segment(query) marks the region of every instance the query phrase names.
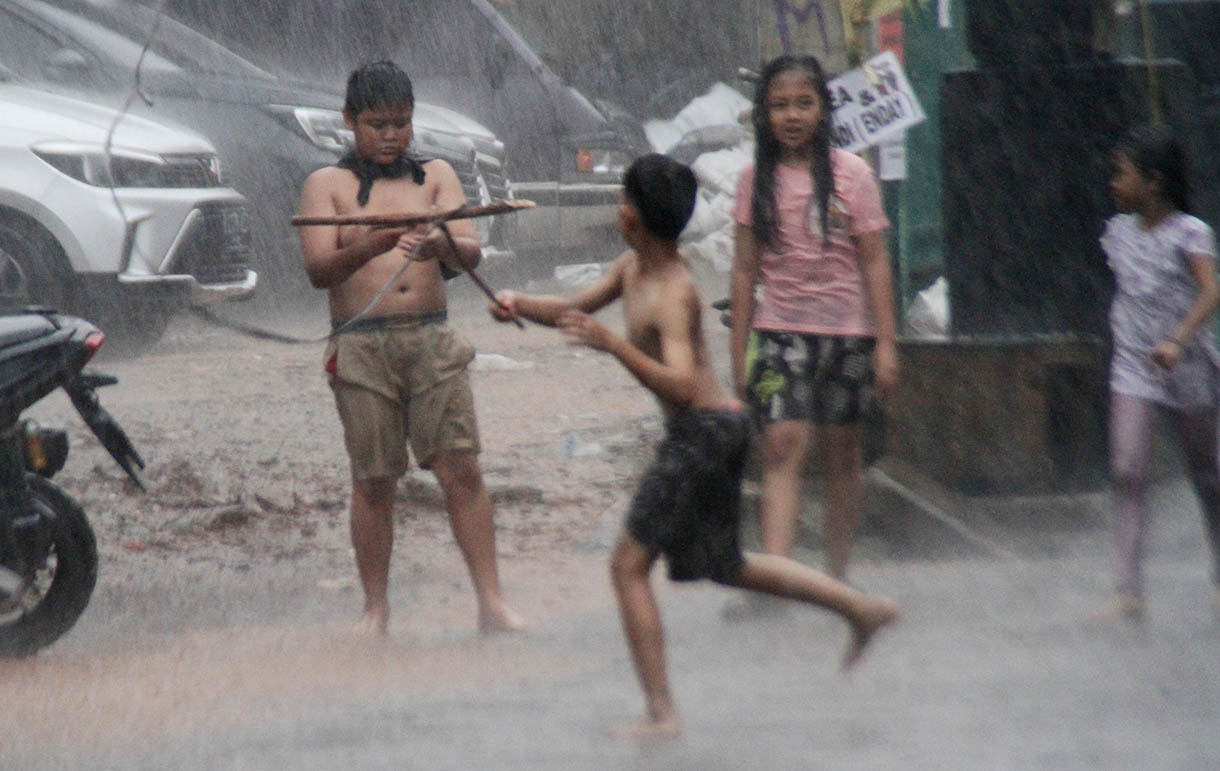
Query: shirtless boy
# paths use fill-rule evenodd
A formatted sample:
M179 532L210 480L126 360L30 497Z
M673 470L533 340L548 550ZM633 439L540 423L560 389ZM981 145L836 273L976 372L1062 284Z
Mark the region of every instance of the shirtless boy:
M486 631L519 629L523 620L503 603L497 570L492 505L478 462L479 440L467 368L475 351L445 323L446 296L441 263L454 270L476 266L482 256L479 243L468 220L448 224L456 253L442 231L424 226L373 229L366 226L311 226L300 229L304 265L313 286L328 290L330 315L336 331L325 350L325 368L343 426L352 477L350 527L364 598L363 632L384 636L389 628L388 577L393 534L391 511L397 479L408 470L407 441L420 467L433 470L441 488L455 538L467 564L477 597L479 628ZM420 212L457 207L466 202L456 173L443 159L418 162L406 154L412 138L413 89L407 74L390 61L362 66L350 75L343 113L346 125L355 134L355 150L334 166L318 169L304 183L299 214L310 216ZM395 283L375 305L360 315L389 281Z
M658 400L666 421L666 435L634 498L611 562L612 576L633 661L646 698L646 716L616 732L636 738L665 738L681 733L667 679L660 616L648 576L658 556L665 555L671 580L705 579L811 603L840 613L851 626L851 639L842 662L845 668L855 664L876 630L897 619L899 608L892 601L863 593L786 557L741 552L738 541L740 482L748 441L749 420L740 403L720 386L709 362L701 324L701 303L692 276L677 249L677 239L693 211L697 186L692 170L661 154L640 157L627 171L618 212L620 232L630 247L604 276L567 299L500 292L496 297L504 306L490 305L491 316L503 322L517 316L561 328L571 341L613 354ZM626 317L626 338L588 315L621 297Z

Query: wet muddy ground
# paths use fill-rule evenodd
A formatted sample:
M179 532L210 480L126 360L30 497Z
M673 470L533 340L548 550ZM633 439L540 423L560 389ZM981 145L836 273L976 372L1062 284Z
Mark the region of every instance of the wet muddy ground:
M564 344L552 330L491 324L475 291L455 286L452 321L480 350L473 378L484 446L481 462L494 498L503 583L532 626L524 635L480 637L469 585L430 475L413 473L400 485L391 581L391 639L369 644L348 632L361 605L347 533L347 470L337 420L320 369L321 346L255 341L188 316L177 320L161 343L138 358L97 362L121 381L100 395L148 460L149 493L136 492L58 395L37 405L36 418L68 426L74 447L59 481L81 500L97 531L101 561L98 588L81 621L63 640L32 659L0 663L0 766L7 769L652 768L1209 768L1220 758L1220 620L1210 602L1197 511L1180 481L1162 479L1155 498L1160 517L1149 553L1151 619L1143 626L1096 629L1080 621L1109 591L1105 496L1099 492L1064 501L975 501L978 544L952 543L944 528L872 515L860 544L852 580L902 601L905 617L850 679L834 672L847 631L832 615L799 609L737 625L721 619L726 592L709 585L673 586L658 579L675 690L687 724L684 739L662 747L641 747L607 739L602 729L636 715L640 703L605 571L608 548L661 425L651 398L613 359ZM1077 517L1058 530L1033 532L994 523L1019 521L1021 506L1053 506ZM322 311L277 320L278 329L308 336L325 329ZM723 370L728 335L709 313L705 329ZM802 548L800 558L817 565L817 549Z

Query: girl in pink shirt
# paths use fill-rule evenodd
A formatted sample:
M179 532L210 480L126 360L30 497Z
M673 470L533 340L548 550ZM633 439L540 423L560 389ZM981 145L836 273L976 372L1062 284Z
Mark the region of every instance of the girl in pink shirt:
M884 234L889 224L881 206L877 181L870 167L858 156L830 147L830 98L823 70L813 56L783 56L769 63L762 72L756 93L753 116L756 135L755 163L741 174L735 210L736 244L731 280L732 366L737 392L751 404L762 429L762 545L765 552L787 556L792 551L805 455L816 424L828 496L824 529L826 569L834 577L844 579L861 509L861 419L876 391L884 395L894 389L898 374L891 268Z

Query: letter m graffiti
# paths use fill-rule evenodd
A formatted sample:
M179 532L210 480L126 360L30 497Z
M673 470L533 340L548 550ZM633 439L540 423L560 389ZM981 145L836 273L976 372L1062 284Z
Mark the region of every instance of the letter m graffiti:
M805 24L811 17L815 17L821 37L824 50L829 50L830 44L824 14L822 9L821 0L809 0L803 4L786 0L773 0L776 18L777 30L783 53L788 54L794 53L789 25L789 19L793 20L798 27Z

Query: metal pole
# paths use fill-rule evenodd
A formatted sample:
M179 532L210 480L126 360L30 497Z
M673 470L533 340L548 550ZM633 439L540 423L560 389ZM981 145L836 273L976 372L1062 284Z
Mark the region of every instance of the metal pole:
M1147 0L1140 0L1140 13L1148 86L1148 91L1147 95L1150 118L1155 122L1161 122L1162 118L1160 106L1160 100L1158 74L1154 59L1150 11L1149 12Z

